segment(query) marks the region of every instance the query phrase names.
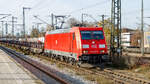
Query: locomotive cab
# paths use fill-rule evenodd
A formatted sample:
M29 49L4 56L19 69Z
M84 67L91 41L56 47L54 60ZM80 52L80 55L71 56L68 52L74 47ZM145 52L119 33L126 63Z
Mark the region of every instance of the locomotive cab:
M78 58L84 62L93 63L101 63L102 61L106 61L108 57L107 54L107 48L105 40L104 33L102 28L87 28L85 29L81 28L80 30L81 44L82 48L81 46L82 50L82 56Z

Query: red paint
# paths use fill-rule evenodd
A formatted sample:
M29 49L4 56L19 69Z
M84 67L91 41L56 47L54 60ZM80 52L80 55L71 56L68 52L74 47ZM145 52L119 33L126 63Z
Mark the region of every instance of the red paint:
M79 27L75 27L71 28L69 32L65 33L48 34L46 34L45 39L45 43L44 45L46 50L53 50L67 52L72 53L76 53L78 58L80 56L85 53L82 52L85 50L89 52L85 54L107 54L107 48L105 40L105 36L104 39L100 40L83 40L81 39L81 35L80 31L103 31L103 28L96 28L98 27L93 28ZM89 48L88 49L84 49L82 48L82 44L88 44L89 46ZM102 49L103 48L99 48L99 44L105 44L106 47ZM104 53L100 53L100 50L104 50ZM76 34L74 35L75 37L73 41L73 34Z

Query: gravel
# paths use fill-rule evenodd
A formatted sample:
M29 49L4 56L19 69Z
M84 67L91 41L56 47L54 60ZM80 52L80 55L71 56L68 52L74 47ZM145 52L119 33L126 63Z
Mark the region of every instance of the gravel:
M32 59L33 60L35 60L53 69L53 71L54 69L56 73L55 74L64 79L65 79L71 83L69 84L97 84L97 82L95 81L91 81L86 79L82 76L77 75L75 71L74 73L74 71L70 69L65 67L61 67L61 68L56 65L58 64L52 63L50 62L45 60L41 60L40 58L32 56L33 57L25 55L28 57Z

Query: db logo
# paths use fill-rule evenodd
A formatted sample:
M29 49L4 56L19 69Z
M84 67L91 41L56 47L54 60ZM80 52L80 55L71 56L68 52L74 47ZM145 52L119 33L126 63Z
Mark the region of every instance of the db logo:
M97 48L97 46L95 45L91 45L92 48Z

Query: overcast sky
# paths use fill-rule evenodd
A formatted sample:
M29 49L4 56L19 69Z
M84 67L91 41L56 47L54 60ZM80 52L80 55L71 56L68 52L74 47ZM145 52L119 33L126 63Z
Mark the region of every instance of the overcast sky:
M41 18L49 23L50 23L50 16L49 18L50 13L53 13L59 15L71 15L71 17L74 17L80 20L81 14L82 13L87 13L93 15L93 17L97 19L97 20L101 20L101 18L97 15L101 15L104 14L110 16L111 2L111 0L0 0L0 14L11 14L16 17L18 17L18 23L22 23L22 7L29 7L32 9L30 10L26 10L26 26L28 29L32 27L32 23L35 22L40 22L33 17L33 15L39 15ZM141 0L122 0L122 26L124 27L133 28L137 27L140 22L140 12ZM144 10L145 8L144 15L146 17L150 17L150 0L144 0ZM145 23L150 24L150 19L145 18ZM8 19L2 19L5 20L11 20L11 17L6 18ZM87 18L87 20L89 20L94 21L91 19ZM147 26L144 27L147 28ZM0 17L2 17L1 15ZM18 28L19 30L19 27Z

